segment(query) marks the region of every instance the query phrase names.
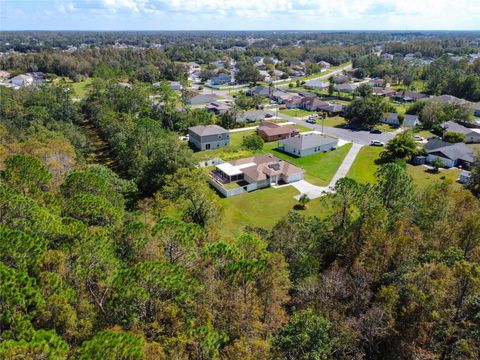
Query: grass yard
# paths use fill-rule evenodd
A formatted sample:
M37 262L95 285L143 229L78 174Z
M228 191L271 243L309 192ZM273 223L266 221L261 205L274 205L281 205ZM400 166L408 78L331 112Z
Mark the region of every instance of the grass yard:
M378 123L378 124L374 126L374 128L382 131L383 132L392 132L396 130L397 130L397 128L388 124L382 123Z
M270 229L283 217L291 210L297 211L302 214L321 217L327 214L328 208L324 203L325 201L321 198L315 199L309 202L306 210L294 210L293 208L299 202L293 197L300 194L292 185L277 189L271 188L261 189L250 193L246 193L228 198L223 198L219 201L222 207L223 212L222 217L223 221L222 225L226 235L237 236L247 226L261 227L266 229Z
M375 174L379 166L375 162L379 157L381 152L384 150L380 147L367 146L363 146L360 150L346 177L351 178L355 180L360 183L373 183L376 181Z
M284 109L279 111L281 113L288 116L295 117L302 117L311 115L316 113L316 112L304 110L305 109Z
M92 83L92 79L91 78L87 78L87 79L81 82L71 84L73 89L74 96L78 98L85 98L87 94L88 86Z
M476 143L471 143L473 144L466 144L470 147L474 149L473 150L477 153L480 153L480 144Z
M447 181L452 182L454 187L462 188L463 186L457 182L457 180L461 171L455 168L447 169L441 169L439 173L435 173L429 172L425 166L419 166L407 165L408 172L419 189L422 189L435 182L442 181Z
M325 120L324 125L328 127L341 127L345 125L347 123L346 122L344 118L339 116L335 116L333 117L327 117ZM321 119L317 119L317 124L322 125L323 121Z

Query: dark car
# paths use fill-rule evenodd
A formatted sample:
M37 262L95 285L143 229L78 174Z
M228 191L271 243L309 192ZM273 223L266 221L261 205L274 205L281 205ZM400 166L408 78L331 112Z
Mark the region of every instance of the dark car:
M271 118L274 116L272 114L268 113L266 115L265 113L265 118Z
M382 134L382 131L378 129L373 129L369 131L371 132L369 133L374 134Z

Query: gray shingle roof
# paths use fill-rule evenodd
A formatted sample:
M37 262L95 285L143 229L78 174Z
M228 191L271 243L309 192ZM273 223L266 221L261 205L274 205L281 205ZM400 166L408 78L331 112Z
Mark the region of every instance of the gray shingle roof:
M338 141L337 139L313 133L301 135L278 141L285 145L290 146L297 149L302 150L313 148L319 146L330 144L333 146L337 145Z
M223 134L228 132L229 131L217 125L200 125L198 126L190 127L188 130L195 133L199 136L203 136L214 135Z

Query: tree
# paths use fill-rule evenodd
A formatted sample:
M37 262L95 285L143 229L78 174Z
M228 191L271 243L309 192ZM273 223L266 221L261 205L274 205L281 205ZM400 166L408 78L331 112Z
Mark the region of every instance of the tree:
M417 145L414 139L413 139L411 131L403 131L388 142L387 142L385 151L381 153L381 158L391 161L395 161L396 159L400 159L408 161L417 153Z
M431 162L430 164L433 166L435 172L437 173L439 172L439 168L445 166L445 164L443 160L439 157L435 157Z
M384 101L381 97L377 97L372 95L359 99L354 100L350 105L347 110L346 118L349 123L356 126L360 127L367 126L373 126L380 122L383 118L384 114L387 109Z
M64 360L68 359L69 347L67 343L53 331L47 331L42 329L34 332L30 340L21 339L17 341L13 340L8 340L0 343L0 358L7 359L39 359L60 360Z
M305 209L307 204L310 200L310 199L307 194L302 194L298 200L300 205L302 209Z
M87 193L77 193L66 201L65 209L64 210L66 215L82 221L89 225L108 226L118 226L122 221L124 214L124 209L113 205L105 196L97 196Z
M216 201L207 185L207 180L204 172L201 168L193 169L181 168L173 175L167 177L166 185L163 189L163 193L165 197L175 202L183 211L184 220L192 222L204 227L218 217L218 211Z
M368 96L372 96L373 94L373 89L370 85L366 84L362 84L356 88L354 94L355 95L364 98Z
M242 142L242 146L250 150L258 150L262 149L264 145L264 141L260 136L255 134L251 134L243 138Z
M146 343L143 337L137 335L130 332L106 330L95 335L92 339L85 342L81 345L77 352L78 358L82 360L114 360L118 359L131 360L141 360L146 358L145 349Z
M9 186L16 189L24 194L35 194L39 192L46 191L52 176L44 164L36 157L20 155L14 155L6 159L5 164L5 169L2 177Z
M236 75L236 81L239 83L250 83L254 84L257 82L262 81L262 77L258 69L250 62L246 61L242 61L237 63L238 71Z
M452 143L460 143L465 141L465 135L461 133L453 132L445 132L443 135L443 140Z
M277 353L279 359L292 360L296 359L301 360L318 360L329 359L332 354L331 341L329 336L330 322L326 319L316 314L311 308L294 314L287 324L283 326L280 330L274 337L272 342L274 351Z
M469 180L466 184L466 188L470 190L475 196L479 197L480 195L480 153L476 153L474 157L474 160L471 166L471 176Z
M414 187L412 181L412 179L407 172L405 163L397 162L391 162L381 166L377 172L377 180L376 191L378 191L383 207L388 211L391 219L405 218L406 215L412 210L414 202Z

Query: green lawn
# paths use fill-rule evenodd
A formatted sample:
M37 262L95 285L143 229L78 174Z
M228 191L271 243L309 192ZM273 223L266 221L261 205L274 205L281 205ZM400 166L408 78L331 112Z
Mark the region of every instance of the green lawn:
M367 146L363 146L360 150L346 177L351 178L361 183L374 183L376 179L375 174L378 168L378 164L375 164L375 160L379 158L380 154L384 149L380 147Z
M317 113L313 111L309 111L302 109L284 109L279 111L281 113L288 116L295 117L302 117L311 115Z
M392 126L388 124L382 123L378 123L378 124L374 126L374 128L382 131L383 132L392 132L396 130L397 128Z
M226 235L236 236L242 231L245 226L249 226L260 227L270 229L298 203L294 196L300 194L292 185L277 189L271 188L261 189L250 193L246 193L228 198L222 198L219 201L223 210L222 219L222 225ZM328 209L321 197L309 202L306 210L295 210L302 214L313 216L323 216L327 213Z
M346 124L346 122L344 118L339 116L336 116L332 117L327 117L325 120L324 125L330 127L340 127ZM322 121L323 122L320 118L318 121L317 119L317 124L322 125Z
M455 168L447 169L441 169L439 173L435 173L429 172L425 166L417 166L407 165L408 172L419 189L424 188L433 183L439 181L447 181L452 182L454 186L461 188L463 186L457 182L457 180L461 171Z
M474 149L475 152L479 152L480 154L480 144L476 143L477 144L469 144L467 145Z
M74 82L68 78L64 77L60 77L56 79L55 78L54 83L64 83L72 87L73 92L72 96L76 98L82 98L86 97L87 87L89 85L93 82L91 78L87 78L83 81L79 82Z

